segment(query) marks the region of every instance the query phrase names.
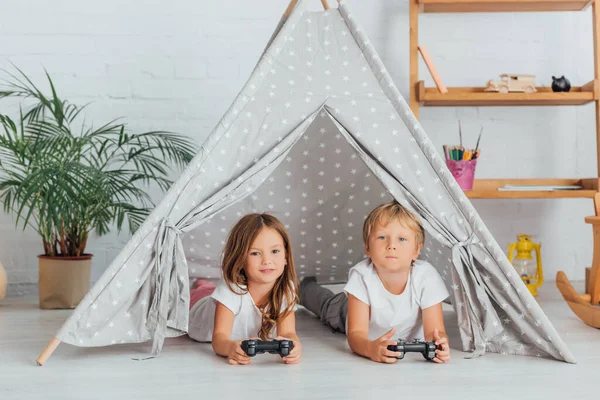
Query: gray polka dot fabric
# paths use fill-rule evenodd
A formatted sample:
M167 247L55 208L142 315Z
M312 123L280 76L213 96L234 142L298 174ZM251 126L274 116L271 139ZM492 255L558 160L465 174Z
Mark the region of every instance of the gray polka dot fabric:
M547 357L574 363L573 357L447 169L444 162L399 93L373 47L344 3L337 9L315 12L306 11L301 0L291 15L282 20L250 78L188 167L56 335L63 342L79 346L100 346L153 340L153 354L159 354L165 338L186 334L188 323L190 277L219 278L221 251L229 229L243 215L250 212L269 212L279 218L290 232L298 277L313 275L322 283L345 283L348 269L363 258L362 223L371 209L394 198L420 216L428 236L421 256L437 268L451 293L450 301L456 311L463 349L473 358L488 352Z

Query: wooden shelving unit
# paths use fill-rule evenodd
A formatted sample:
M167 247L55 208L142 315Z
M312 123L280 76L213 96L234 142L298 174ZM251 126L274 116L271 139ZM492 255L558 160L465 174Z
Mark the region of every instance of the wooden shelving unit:
M485 92L483 87L479 88L475 87L462 87L448 88L448 93L440 93L437 88L425 88L423 81L419 81L417 87L417 100L421 106L547 106L570 105L581 105L589 103L595 100L594 97L593 81L582 87L572 87L570 92L552 92L551 88L545 87L537 87L535 93L519 93L513 92L504 94L491 92Z
M431 0L410 0L410 107L418 119L420 107L433 106L437 107L446 106L576 106L594 102L596 119L597 167L597 176L600 176L600 54L599 50L600 40L600 11L594 0ZM570 92L556 93L545 87L538 87L535 93L504 93L485 92L483 87L448 87L448 93L442 93L435 87L425 87L424 82L419 80L418 71L419 60L418 39L419 13L511 12L534 12L581 11L592 7L594 50L594 79L582 86L572 87ZM476 179L472 191L465 192L469 198L592 198L599 191L598 177L583 179ZM582 185L582 189L575 190L535 191L498 191L507 184L518 185Z
M593 178L588 179L479 179L474 182L473 191L465 191L466 197L477 199L495 198L514 199L564 198L593 198L598 191L599 185L599 179ZM581 189L545 191L541 190L524 191L520 190L508 191L499 191L506 185L549 186L581 186Z
M423 13L455 13L478 12L536 12L559 11L580 11L585 9L593 3L593 1L585 0L530 0L526 1L518 0L418 0L419 11Z

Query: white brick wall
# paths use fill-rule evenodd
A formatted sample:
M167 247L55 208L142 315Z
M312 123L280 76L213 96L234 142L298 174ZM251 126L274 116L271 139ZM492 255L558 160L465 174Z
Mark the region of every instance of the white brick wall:
M251 72L289 0L243 0L209 1L173 0L87 1L3 0L0 30L0 68L11 69L10 61L24 70L37 82L43 82L43 66L51 73L62 95L77 103L91 102L86 120L100 122L123 116L132 130L163 129L185 133L202 142L236 95ZM591 10L579 13L421 15L420 43L427 45L446 86L479 86L503 72L535 73L541 86L551 84L551 75L566 75L575 86L593 79ZM458 118L462 120L465 141L474 143L481 125L485 127L482 141L483 155L477 170L477 177L593 177L596 173L594 112L591 105L581 107L485 108L422 108L421 121L436 145L456 143ZM546 277L551 280L558 269L564 269L572 279L583 279L584 267L590 265L592 253L592 230L582 219L594 212L591 200L476 200L474 204L503 248L519 233L528 232L541 242ZM408 3L400 0L351 1L351 5L380 54L401 92L408 97ZM11 284L36 283L40 241L33 232L16 230L13 221L4 214L0 215L0 261L7 270ZM94 255L93 279L97 279L127 240L126 234L91 239L89 249ZM429 87L434 84L422 62L419 73ZM0 107L3 112L12 108L6 101ZM320 1L308 0L318 10Z

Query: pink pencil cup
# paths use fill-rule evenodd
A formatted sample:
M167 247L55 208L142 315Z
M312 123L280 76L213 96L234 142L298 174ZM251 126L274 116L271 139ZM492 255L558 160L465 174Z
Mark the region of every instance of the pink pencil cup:
M447 159L446 162L448 168L461 188L468 191L472 190L474 179L476 164L478 159L468 160L462 160L458 161L450 159Z

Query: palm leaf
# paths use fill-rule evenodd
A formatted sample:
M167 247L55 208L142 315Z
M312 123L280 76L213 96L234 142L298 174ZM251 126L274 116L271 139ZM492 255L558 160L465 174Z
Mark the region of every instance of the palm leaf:
M13 97L35 101L34 105L20 114L17 122L5 115L0 115L0 199L6 212L14 214L17 225L33 225L46 244L53 245L57 237L66 242L69 252L80 254L84 251L88 234L93 230L99 235L107 234L115 223L118 231L126 227L132 232L138 229L150 213L153 202L146 189L154 184L164 191L170 187L169 172L173 167L183 167L193 158L195 146L190 139L172 132L155 131L138 134L129 133L123 124L114 119L95 128L82 123L78 134L73 131L71 126L81 115L86 106L80 107L61 99L50 75L46 72L51 95L46 95L17 67L18 74L8 73L9 78L4 81L6 87L0 93L0 98Z

